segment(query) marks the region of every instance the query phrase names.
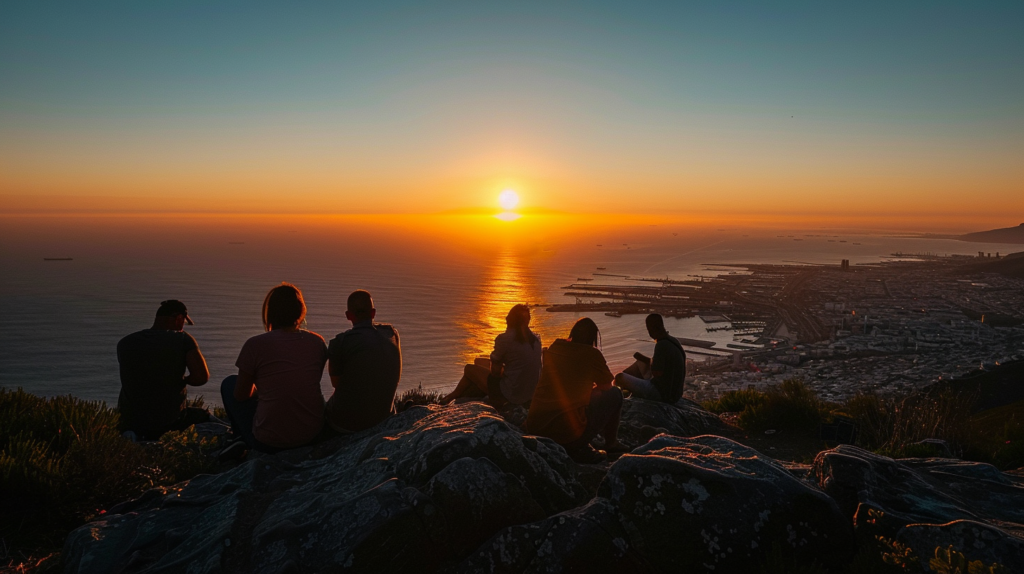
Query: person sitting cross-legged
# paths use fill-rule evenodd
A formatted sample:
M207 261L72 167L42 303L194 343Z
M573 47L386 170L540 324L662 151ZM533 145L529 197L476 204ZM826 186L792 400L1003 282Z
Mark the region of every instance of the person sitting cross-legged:
M556 339L544 352L541 374L525 424L525 432L547 437L564 446L568 454L577 462L594 463L604 459L604 455L589 444L599 433L604 437L606 450L610 453L620 453L627 450L617 439L623 397L620 389L612 385L613 377L601 352L597 347L599 332L596 324L589 318L581 318L573 326L567 339Z
M634 396L639 398L670 403L675 403L681 398L686 371L686 358L684 350L677 339L669 335L664 325L663 317L659 314L649 314L645 322L649 336L656 341L653 360L637 353L635 363L615 376L615 385L630 392Z
M399 333L392 325L372 322L377 314L370 292L358 290L348 295L346 317L352 324L352 328L338 335L330 342L328 369L334 392L326 404L326 422L335 432L346 434L373 427L395 412L394 401L402 370L402 359Z

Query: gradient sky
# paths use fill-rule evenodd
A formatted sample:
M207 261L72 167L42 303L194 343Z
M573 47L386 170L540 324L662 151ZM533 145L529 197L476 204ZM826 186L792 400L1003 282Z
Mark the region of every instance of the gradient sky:
M422 212L495 205L499 190L517 188L525 206L571 211L797 214L849 214L951 218L967 216L1016 226L1024 213L1024 2L1013 2L699 3L382 3L96 2L5 2L0 5L0 210L120 210L274 212Z

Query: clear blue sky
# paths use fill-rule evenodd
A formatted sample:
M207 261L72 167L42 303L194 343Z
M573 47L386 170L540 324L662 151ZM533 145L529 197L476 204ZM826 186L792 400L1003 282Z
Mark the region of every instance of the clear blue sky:
M874 210L882 200L907 212L924 203L935 212L980 211L1024 211L1024 2L817 3L396 3L386 4L222 2L5 2L0 8L0 193L24 202L49 196L164 198L174 191L197 209L264 210L283 194L345 210L442 209L484 204L504 186L519 187L526 203L564 209L584 203L603 210L629 210L639 202L677 210L712 209L723 199L766 210Z

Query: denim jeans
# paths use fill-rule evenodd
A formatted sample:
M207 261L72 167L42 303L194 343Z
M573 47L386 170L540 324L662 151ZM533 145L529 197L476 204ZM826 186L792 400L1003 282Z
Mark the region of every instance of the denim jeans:
M263 444L254 436L253 425L259 396L254 396L245 401L239 401L235 399L234 392L238 375L230 375L223 380L221 387L222 402L227 413L235 436L239 436L251 449L268 453L275 453L281 450Z
M637 377L624 372L619 374L619 383L622 388L628 390L636 397L649 400L660 401L662 400L660 393L651 380Z

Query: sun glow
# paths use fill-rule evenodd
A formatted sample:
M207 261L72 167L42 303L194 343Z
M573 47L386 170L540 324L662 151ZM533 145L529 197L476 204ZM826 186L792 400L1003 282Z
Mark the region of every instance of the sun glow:
M513 189L506 189L499 194L498 201L501 207L506 210L512 210L519 204L519 196Z

